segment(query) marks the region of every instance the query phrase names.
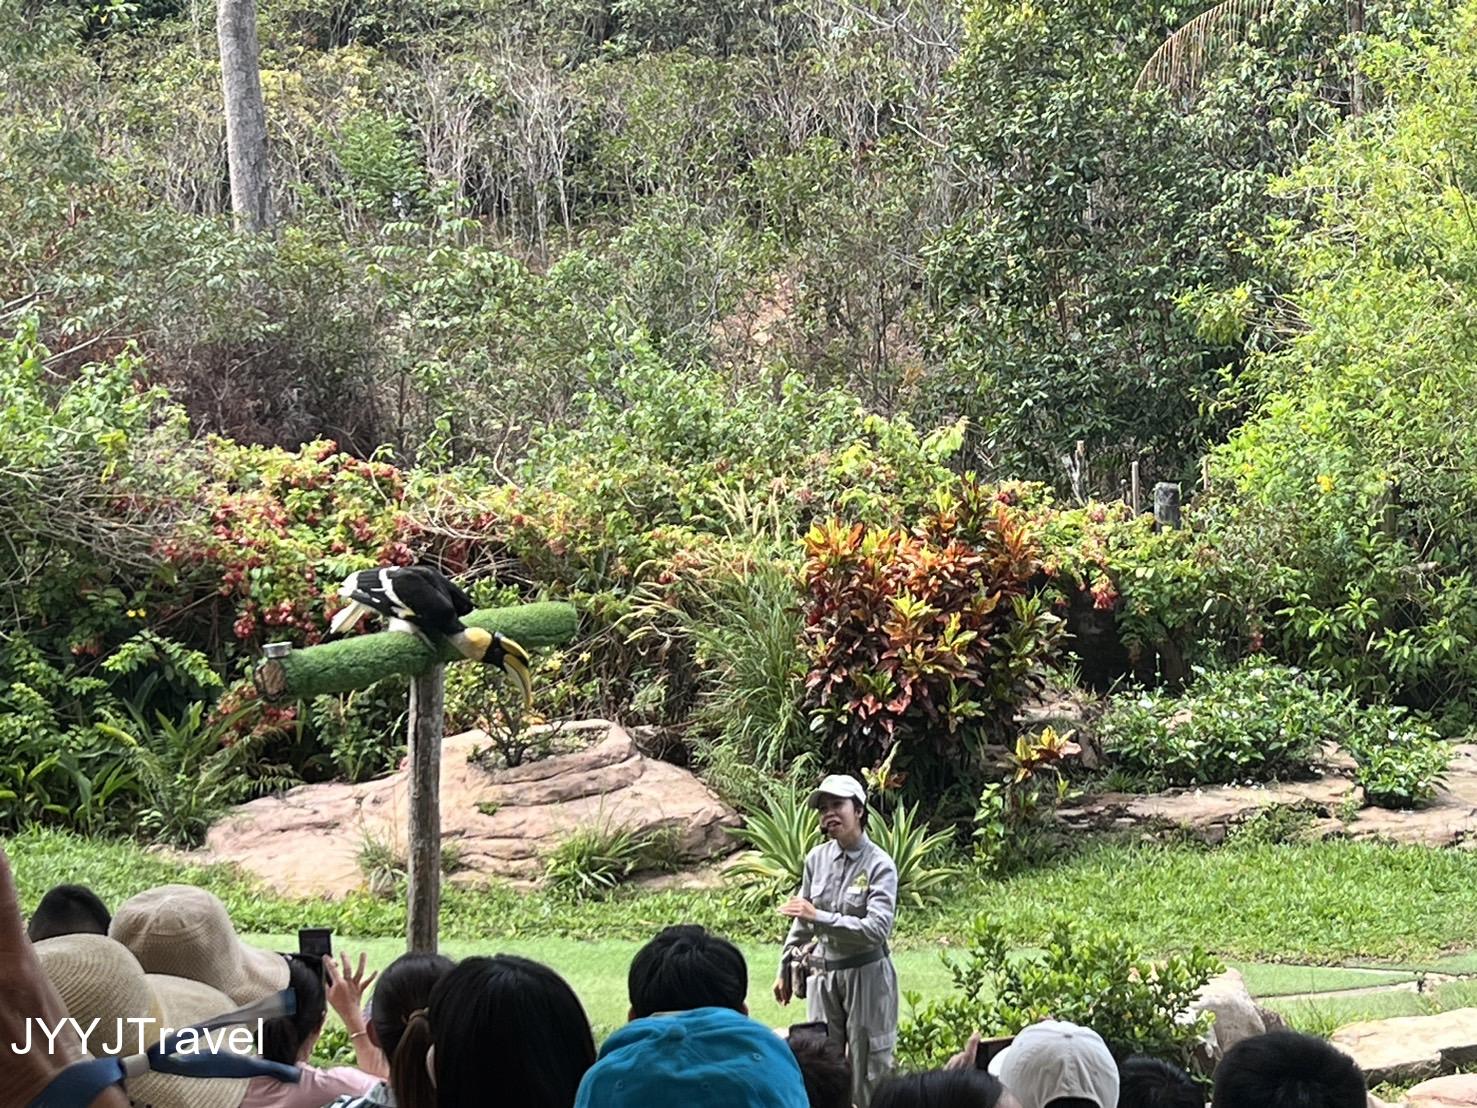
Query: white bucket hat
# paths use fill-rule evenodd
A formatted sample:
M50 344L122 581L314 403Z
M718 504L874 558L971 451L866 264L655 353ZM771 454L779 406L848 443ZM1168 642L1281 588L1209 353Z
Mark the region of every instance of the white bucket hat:
M233 1006L250 1004L288 987L289 969L286 959L277 953L248 946L238 938L224 904L210 891L189 885L164 885L139 893L116 909L108 935L129 949L147 973L189 978L223 992L235 1002Z
M69 1015L84 1028L98 1020L86 1046L93 1056L102 1056L105 1047L116 1046L123 1057L137 1053L141 1039L145 1050L157 1043L164 1029L181 1029L233 1011L237 1006L228 995L194 980L146 973L126 947L102 935L72 934L39 941L34 948L41 967L57 991ZM249 1086L246 1079L186 1077L149 1071L127 1078L125 1089L134 1108L239 1108Z
M1023 1108L1039 1108L1053 1100L1061 1098L1083 1098L1103 1108L1116 1108L1119 1094L1119 1076L1117 1064L1103 1040L1095 1031L1067 1022L1046 1020L1023 1029L1008 1046L990 1062L989 1069L1020 1102Z

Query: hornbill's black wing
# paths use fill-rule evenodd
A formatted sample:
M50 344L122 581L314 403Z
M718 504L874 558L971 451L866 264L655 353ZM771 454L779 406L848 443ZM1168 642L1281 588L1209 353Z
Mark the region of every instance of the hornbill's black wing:
M424 630L451 636L462 629L453 601L431 576L415 571L421 567L390 566L356 572L345 579L339 595L352 602L335 616L330 631L336 635L351 628L369 610L390 619L404 620Z
M408 567L429 582L445 596L457 616L469 614L475 609L469 596L456 583L436 569L428 566Z

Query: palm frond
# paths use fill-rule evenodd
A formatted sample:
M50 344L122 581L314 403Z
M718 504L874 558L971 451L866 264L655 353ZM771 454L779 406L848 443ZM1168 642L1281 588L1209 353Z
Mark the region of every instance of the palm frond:
M1153 54L1143 68L1136 83L1136 91L1143 92L1156 87L1184 94L1194 91L1203 79L1212 61L1216 48L1243 40L1251 29L1269 18L1275 7L1276 0L1224 0L1187 22L1168 37Z

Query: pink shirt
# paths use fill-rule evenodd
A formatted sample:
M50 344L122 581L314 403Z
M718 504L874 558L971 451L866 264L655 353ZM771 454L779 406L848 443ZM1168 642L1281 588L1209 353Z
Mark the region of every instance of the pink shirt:
M361 1096L376 1086L380 1079L351 1067L338 1067L326 1070L309 1065L299 1065L300 1079L297 1084L282 1082L270 1077L255 1077L251 1079L240 1108L323 1108L341 1095Z

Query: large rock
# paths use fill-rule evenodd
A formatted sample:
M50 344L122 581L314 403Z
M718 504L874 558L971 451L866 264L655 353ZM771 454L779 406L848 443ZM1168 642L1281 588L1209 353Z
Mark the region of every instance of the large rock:
M1364 1071L1371 1085L1387 1082L1402 1085L1425 1081L1477 1062L1477 1008L1463 1008L1429 1016L1402 1017L1351 1024L1335 1032L1330 1041L1355 1059Z
M1210 1073L1228 1050L1242 1040L1287 1026L1280 1014L1256 1005L1239 971L1229 969L1205 984L1191 1008L1191 1014L1207 1011L1213 1013L1215 1019L1206 1041L1197 1048L1196 1060L1203 1072Z
M1415 1086L1406 1093L1406 1108L1477 1108L1477 1074L1463 1074L1437 1078Z
M492 877L531 881L541 873L543 855L573 829L605 820L641 831L675 828L681 854L698 862L735 849L726 828L738 826L738 816L689 771L643 756L621 726L605 721L586 721L561 728L561 739L584 730L590 737L584 749L491 773L469 758L474 747L490 744L479 730L447 738L443 744L440 799L443 842L457 846L459 869L452 881L474 882ZM334 783L303 786L276 797L261 798L238 807L208 832L203 860L236 862L274 888L299 895L339 896L367 884L358 856L369 841L389 845L403 858L408 820L408 772L357 785Z
M1106 793L1091 797L1078 805L1061 809L1058 817L1070 827L1187 831L1214 845L1224 840L1231 829L1272 806L1303 807L1324 818L1314 826L1315 833L1353 838L1377 838L1431 845L1477 848L1477 744L1452 744L1452 761L1446 782L1429 805L1419 809L1396 811L1364 806L1347 823L1336 819L1348 798L1362 803L1362 793L1353 781L1353 761L1336 748L1327 747L1318 767L1319 775L1305 781L1283 782L1260 786L1219 786L1173 790L1149 795Z

